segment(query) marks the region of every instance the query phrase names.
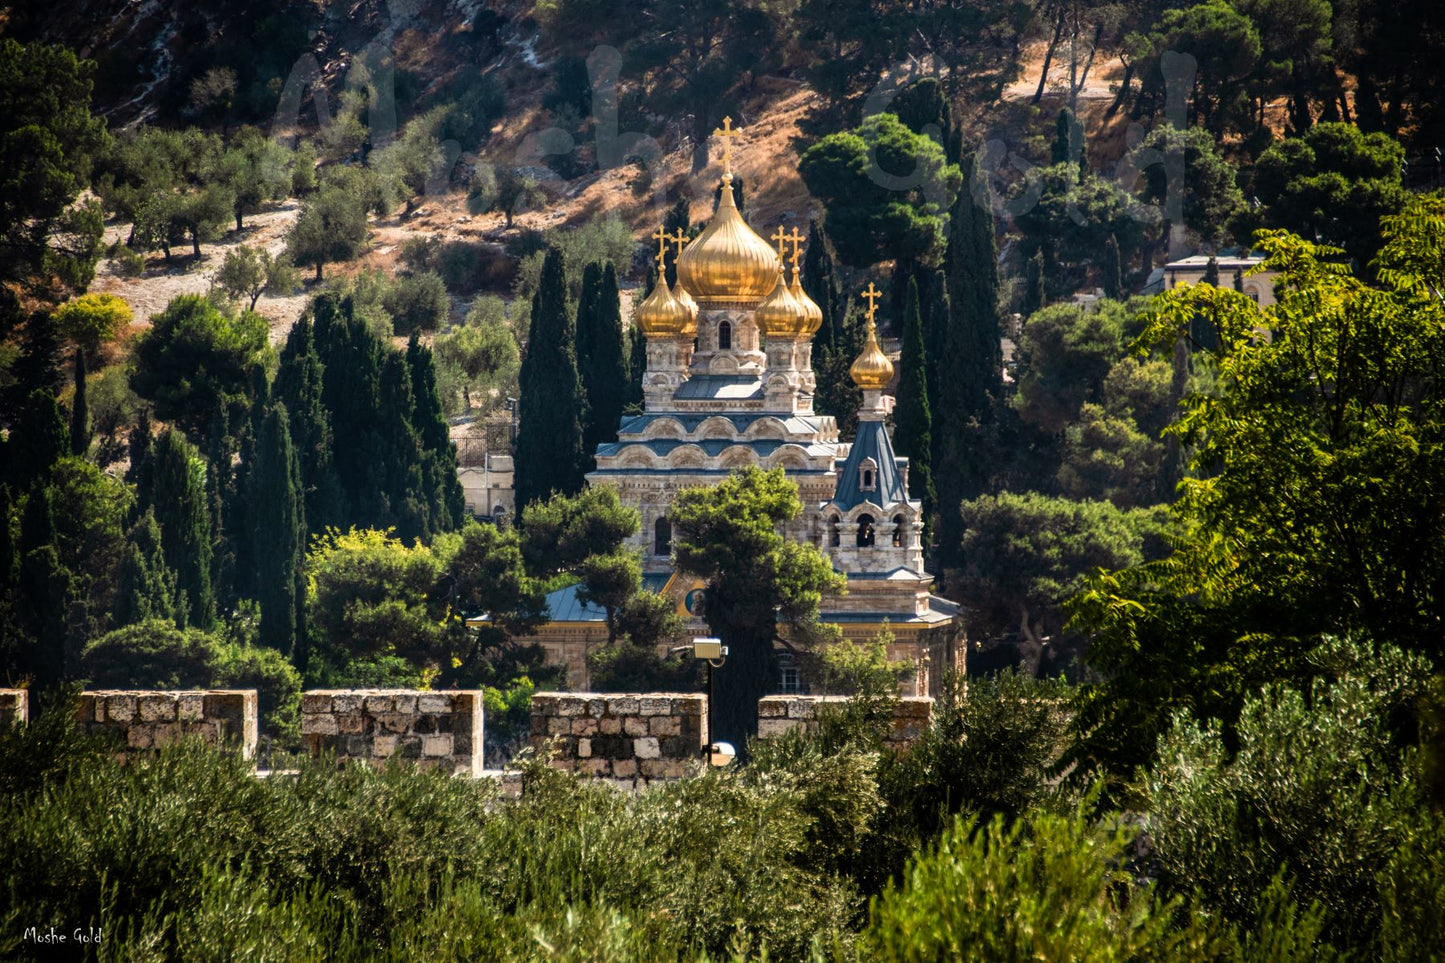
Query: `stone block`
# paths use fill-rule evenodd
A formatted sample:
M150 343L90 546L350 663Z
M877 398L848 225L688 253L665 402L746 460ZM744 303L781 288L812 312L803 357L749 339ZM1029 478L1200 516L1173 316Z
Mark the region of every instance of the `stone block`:
M578 760L575 771L592 777L607 776L612 775L612 764L610 760L593 758Z
M588 738L580 738L577 740L576 753L577 757L585 759L592 757L592 740Z
M758 722L758 738L774 738L783 735L801 723L797 720L773 718L760 718Z
M571 726L570 730L571 734L579 736L589 736L598 733L598 720L593 718L581 717L571 719Z
M130 722L136 718L137 708L137 696L120 693L110 693L105 696L104 720L97 711L97 721Z
M195 722L204 718L204 693L198 692L185 692L179 694L177 700L177 720L184 722Z
M381 695L364 697L364 711L369 715L377 715L396 711L395 698L391 696Z
M648 721L644 718L636 716L623 718L623 733L629 736L638 737L647 735L648 731Z
M587 714L590 718L599 719L607 714L607 703L605 699L595 698L587 700Z
M381 714L373 717L373 728L377 731L394 734L400 734L410 731L413 720L413 715L396 712L395 713Z
M816 714L816 706L814 702L801 699L794 699L787 705L787 717L791 719L800 719L804 720L813 719Z
M371 741L366 735L352 734L342 736L339 741L344 747L342 755L350 759L363 759L371 757Z
M178 723L158 723L154 725L151 738L153 746L158 749L168 746L176 742L181 738L182 731Z
M765 697L759 701L758 716L760 720L787 717L787 704L784 700L772 697Z
M177 708L176 701L172 696L165 694L149 694L138 697L138 713L141 722L168 722L176 720Z
M330 714L320 715L316 714L308 715L303 715L301 720L302 734L327 735L336 735L339 731L337 716Z
M347 713L340 713L335 716L336 724L339 732L343 734L359 734L367 731L367 717L360 712L351 712Z
M332 699L332 711L337 714L359 713L363 709L364 698L360 693L352 692L337 692Z
M669 715L672 711L671 699L659 698L643 698L639 700L639 713L644 716Z
M394 712L401 714L414 714L417 710L418 697L413 694L399 694L394 697Z
M614 776L630 778L636 776L638 769L638 762L634 759L617 759L612 761L612 771Z
M398 737L398 753L402 758L414 760L422 758L423 753L423 736L409 734Z
M430 758L446 757L453 754L453 740L450 734L426 736L422 737L422 756Z
M545 730L548 735L570 734L571 726L571 719L563 717L547 717Z
M665 778L669 761L660 759L644 759L639 762L640 773L642 777L650 780L654 779Z
M417 716L414 720L411 727L411 731L419 734L426 735L436 734L437 730L436 721L437 717L429 714L423 714Z
M642 737L634 740L633 745L634 754L639 760L657 759L660 755L660 747L658 739L653 737Z
M608 699L608 712L613 715L623 716L636 715L639 710L639 700L635 697L616 697Z
M126 745L133 749L151 749L154 744L153 738L154 734L152 727L143 725L130 726L126 734Z
M75 718L75 723L86 726L97 721L96 716L96 710L99 701L94 693L82 693L78 701Z
M681 734L681 722L678 718L670 716L654 716L649 719L649 733L658 736L676 736Z
M619 734L622 730L622 719L615 716L606 716L598 720L598 729L599 733L607 735L614 735Z
M581 716L587 714L587 703L584 699L573 697L567 697L558 701L556 707L556 715L567 717Z
M305 692L302 697L302 703L301 710L303 714L320 713L330 713L332 709L332 699L328 692Z
M448 714L452 712L453 706L453 699L451 695L442 693L428 693L417 696L417 711L421 713L438 714Z

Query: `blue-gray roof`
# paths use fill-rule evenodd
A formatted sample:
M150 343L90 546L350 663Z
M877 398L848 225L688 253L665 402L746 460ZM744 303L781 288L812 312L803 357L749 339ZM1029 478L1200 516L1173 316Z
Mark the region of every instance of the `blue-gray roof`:
M650 424L661 419L676 421L688 434L694 431L705 421L720 417L730 422L738 432L745 432L752 423L765 419L781 421L787 431L793 434L810 434L821 430L823 419L817 416L798 415L786 412L657 412L625 416L620 420L619 435L634 435L643 433Z
M750 449L761 458L765 458L784 445L795 445L799 443L772 439L754 440L707 439L696 441L671 439L650 439L643 441L612 442L599 444L596 454L601 458L618 454L625 448L640 447L648 449L655 454L664 456L677 448L685 446L697 446L710 457L716 457L726 450L739 447ZM831 446L801 445L811 455L831 455Z
M855 439L839 475L833 503L845 512L865 502L885 506L907 501L907 496L889 436L882 421L860 421ZM867 491L862 490L862 462L870 458L875 462L877 474L873 490Z
M763 398L762 380L758 376L705 374L693 376L679 385L672 396L678 400L754 400Z
M577 583L548 593L546 597L546 604L549 622L604 622L606 618L605 612L602 608L582 602L578 597L577 593L581 585ZM642 586L645 591L660 592L667 582L671 573L651 573L642 575Z

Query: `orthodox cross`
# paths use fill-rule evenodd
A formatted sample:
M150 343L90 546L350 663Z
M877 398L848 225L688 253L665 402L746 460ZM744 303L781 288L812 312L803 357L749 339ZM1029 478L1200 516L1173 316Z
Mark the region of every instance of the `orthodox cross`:
M777 244L779 261L784 260L784 244L790 239L780 225L777 229L769 238Z
M877 290L874 284L870 281L868 289L860 295L869 301L867 312L867 320L871 328L874 323L874 317L876 310L876 300L881 297L881 292Z
M656 259L660 270L665 267L666 249L666 244L673 238L660 226L650 237L658 242L658 252Z
M801 246L806 237L800 233L795 224L790 234L781 239L791 244L793 249L790 259L791 265L795 274L798 272L801 255Z
M687 242L687 236L680 226L673 234L666 236L669 241L673 242L676 246L676 254L680 256Z
M724 178L731 179L732 139L740 135L740 130L732 127L731 117L724 117L723 128L715 129L714 135L723 138L723 150Z

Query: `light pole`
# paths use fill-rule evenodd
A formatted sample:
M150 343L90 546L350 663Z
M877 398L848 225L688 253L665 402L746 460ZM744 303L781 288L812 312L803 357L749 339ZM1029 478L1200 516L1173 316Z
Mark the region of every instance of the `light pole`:
M708 667L707 678L707 711L708 745L703 749L704 758L714 767L724 767L735 758L736 751L730 743L714 741L713 718L713 669L722 667L728 655L728 648L716 637L697 637L689 645L675 646L668 651L670 655L689 653L692 658L706 661Z

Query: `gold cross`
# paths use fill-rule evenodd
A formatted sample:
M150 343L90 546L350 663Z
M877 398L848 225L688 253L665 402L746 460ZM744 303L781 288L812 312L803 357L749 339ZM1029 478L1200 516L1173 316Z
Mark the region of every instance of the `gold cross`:
M768 238L776 242L778 250L778 256L780 261L784 259L784 252L783 254L784 244L790 239L780 225L775 232Z
M723 138L723 152L724 176L730 179L731 175L732 145L732 139L740 135L740 130L732 127L731 117L724 117L723 127L715 130L713 134Z
M870 281L868 289L860 295L869 301L869 305L867 309L867 321L871 327L874 323L874 317L876 310L876 300L881 297L881 292L877 290L874 284Z
M782 239L792 244L793 250L790 259L791 264L795 273L797 272L799 261L801 257L801 246L806 237L799 232L795 224L790 234Z
M657 241L659 249L656 259L660 269L664 266L665 262L667 242L672 239L670 235L660 226L650 237Z
M680 257L687 241L687 236L680 226L673 234L667 236L667 239L675 244L677 248L677 253Z

